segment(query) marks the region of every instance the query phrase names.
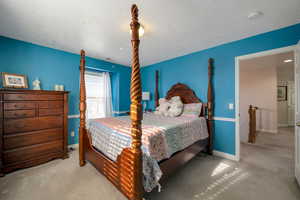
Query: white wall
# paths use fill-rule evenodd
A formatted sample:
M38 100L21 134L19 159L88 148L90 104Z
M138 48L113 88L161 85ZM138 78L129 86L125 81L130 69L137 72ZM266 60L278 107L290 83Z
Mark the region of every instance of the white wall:
M248 141L249 127L249 122L248 109L250 104L259 107L260 109L257 113L257 129L269 132L277 132L277 74L275 65L267 66L263 66L261 63L257 62L253 58L253 62L246 61L248 62L241 61L240 64L240 135L241 141L246 142Z

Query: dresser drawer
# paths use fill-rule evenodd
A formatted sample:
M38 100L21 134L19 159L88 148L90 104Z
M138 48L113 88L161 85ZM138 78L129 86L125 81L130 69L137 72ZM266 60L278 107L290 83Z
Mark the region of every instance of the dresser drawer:
M4 105L4 110L11 110L26 109L35 109L36 105L34 102L15 102L9 103L5 102Z
M12 134L4 136L3 147L4 145L4 150L8 150L10 149L22 147L31 145L43 143L58 140L62 140L63 138L63 130L62 128L59 128L55 129L50 129L39 131L28 132L24 133Z
M62 101L47 101L43 102L39 102L39 108L51 108L49 109L58 108L63 108L64 104L64 102Z
M15 133L31 131L46 129L54 128L58 128L63 126L63 116L49 116L47 117L32 118L18 119L11 119L7 120L4 124L4 134L8 134Z
M34 94L16 93L7 93L9 94L4 94L4 101L21 101L19 100L28 101L46 100L63 100L64 98L64 96L62 95L57 95L39 94Z
M6 151L3 152L3 156L4 164L7 165L28 160L33 159L39 156L46 155L50 153L57 152L62 152L63 150L63 141L61 140L45 143L29 146Z
M4 111L4 118L7 119L18 118L22 118L35 117L35 110L8 110Z
M39 116L49 116L58 115L62 115L63 113L63 109L61 108L57 108L59 109L39 109Z

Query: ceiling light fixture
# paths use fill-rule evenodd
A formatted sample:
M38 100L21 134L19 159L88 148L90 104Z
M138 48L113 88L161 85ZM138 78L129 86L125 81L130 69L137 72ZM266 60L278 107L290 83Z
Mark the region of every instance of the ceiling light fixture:
M283 63L289 63L294 61L291 59L287 59L283 61L285 62Z
M249 19L251 20L254 19L261 17L263 14L264 13L260 11L257 11L249 13L248 18Z
M140 25L139 32L139 37L142 37L143 36L145 32L144 27L141 23ZM132 34L132 30L130 28L130 34Z

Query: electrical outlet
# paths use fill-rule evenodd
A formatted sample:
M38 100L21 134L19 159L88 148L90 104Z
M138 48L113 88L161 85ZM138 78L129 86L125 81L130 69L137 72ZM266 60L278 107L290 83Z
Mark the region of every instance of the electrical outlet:
M234 104L233 103L229 103L229 106L228 106L230 110L233 110L234 108Z
M73 137L75 136L75 132L73 130L71 133L72 138Z

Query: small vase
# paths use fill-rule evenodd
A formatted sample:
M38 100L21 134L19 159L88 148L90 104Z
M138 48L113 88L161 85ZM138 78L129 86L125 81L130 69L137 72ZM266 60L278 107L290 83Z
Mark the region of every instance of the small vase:
M60 86L56 84L54 87L55 92L56 91L59 91L60 90Z

